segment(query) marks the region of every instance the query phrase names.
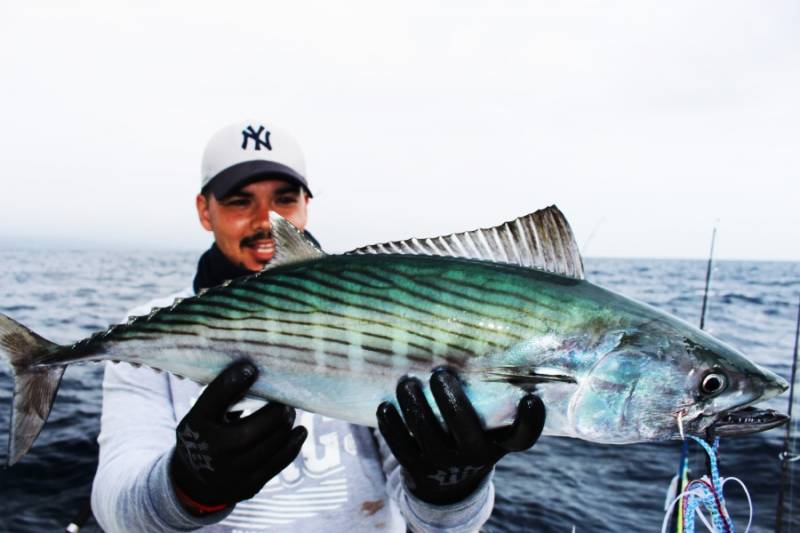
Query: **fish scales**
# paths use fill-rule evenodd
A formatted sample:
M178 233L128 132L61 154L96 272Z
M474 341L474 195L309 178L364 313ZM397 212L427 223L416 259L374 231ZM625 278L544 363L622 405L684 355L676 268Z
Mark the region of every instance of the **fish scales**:
M47 413L65 365L85 360L115 360L150 366L207 384L233 361L246 358L261 370L249 394L359 424L376 425L375 410L382 401L395 401L395 385L404 374L420 377L435 413L439 414L426 383L432 369L445 364L456 369L469 397L487 428L513 423L519 399L532 391L542 398L548 413L543 433L617 444L677 438L677 416L681 415L686 432L699 433L729 413L776 395L787 387L784 380L746 360L739 352L676 318L580 279L583 270L573 242L563 236L567 223L557 217L544 227L524 223L527 243L516 243L508 231L474 237L454 236L368 247L369 253L325 256L282 218L272 219L277 255L265 271L229 282L116 326L67 347L58 347L0 314L0 354L9 359L17 377L17 392L42 395L33 402L15 403L16 420L34 420L11 439L11 463L26 453L45 417L24 411L28 405L45 405ZM448 250L475 256L487 255L520 262L536 260L568 275L478 259L416 254L425 251L435 254ZM300 260L281 262L283 244L298 248ZM739 419L728 417L725 425L743 434L747 429ZM703 390L708 375L725 390ZM772 427L781 420L767 417L759 429ZM375 254L375 250L405 250L408 254ZM38 380L34 388L24 380Z
M281 268L215 289L117 329L104 340L114 357L125 361L125 352L136 352L135 362L149 361L152 366L168 367L180 350L231 354L259 361L265 376L278 372L297 384L297 374L312 368L322 371L307 378L311 381L349 374L350 385L372 381L376 375L385 377L380 386L380 399L390 399L398 376L414 373L422 377L434 367L445 364L464 370L474 366L471 360L493 354L500 354L530 337L531 332L546 333L547 324L540 317L550 315L552 321L553 300L543 293L542 298L531 298L531 288L520 281L511 283L505 274L476 262L418 257L368 258L354 257L328 258L311 263ZM203 382L233 359L229 356L216 361L181 365L183 375ZM296 404L303 401L266 385L263 394ZM363 423L375 413L361 413L354 420ZM173 347L169 335L180 337L180 349ZM133 336L136 343L135 349L124 344ZM522 269L515 269L517 275L527 273ZM314 405L316 411L325 406Z
M370 394L374 402L392 398L393 384L403 373L424 376L435 366L446 364L463 371L481 373L481 359L494 360L513 351L515 346L547 337L556 349L566 344L563 339L573 337L586 343L568 357L556 350L543 350L540 358L573 372L591 367L599 355L590 350L603 339L599 333L624 324L618 313L610 315L596 295L590 299L581 294L589 284L537 271L465 260L406 256L361 257L341 256L280 268L212 290L114 331L102 341L112 345L120 338L121 344L109 349L124 361L124 340L128 334L155 333L150 339L137 337L137 362L162 360L161 366L170 367L170 360L181 356L170 345L169 334L181 338L181 348L229 355L182 369L185 376L203 382L240 356L259 361L265 377L277 372L296 388L304 378L312 389L315 382L346 378L350 388L368 388L362 383L375 382ZM340 415L335 398L323 393L313 405L293 396L288 388L264 384L261 394L328 414ZM351 413L353 421L364 423L373 418L374 412ZM310 368L318 369L318 373L299 377ZM630 317L633 328L640 318ZM509 395L516 400L522 391Z
M396 302L403 302L401 311L411 311L422 320L436 319L446 321L453 321L453 316L458 315L463 317L472 311L454 299L450 302L438 301L430 297L432 285L423 288L423 284L415 285L411 283L406 279L401 278L403 285L397 284L388 294L397 296ZM385 290L356 287L350 287L351 294L362 296L367 295L378 300L384 297ZM501 347L501 341L485 338L481 340ZM441 310L434 308L441 303L445 308ZM399 333L409 334L404 330L394 330ZM490 314L486 308L486 315ZM344 286L339 288L346 290ZM440 291L443 295L445 291Z
M115 329L103 342L114 345L114 351L125 351L124 341L134 335L139 362L148 359L151 352L159 352L152 359L162 358L168 343L161 339L146 339L142 334L196 336L194 349L215 349L239 340L253 351L240 349L236 355L260 356L264 348L273 347L281 352L276 356L306 364L324 358L341 359L343 353L355 360L361 357L366 363L365 370L388 365L383 359L392 358L391 368L421 372L420 365L452 364L463 368L466 357L501 351L524 338L520 332L528 325L520 320L522 298L511 309L502 307L496 296L487 299L484 306L476 299L474 283L470 293L458 294L455 290L458 280L448 279L439 301L428 295L444 284L439 270L428 268L419 274L414 271L414 260L403 269L357 268L336 268L365 262L358 257L340 261L326 261L312 269L291 268L262 275L259 279L212 290L200 298L188 298L172 307ZM86 346L76 345L76 356L87 347L90 355L96 348L90 344ZM357 271L362 278L337 274ZM194 371L188 376L201 380L205 377ZM354 333L358 334L361 342L353 343ZM384 287L376 290L378 280Z

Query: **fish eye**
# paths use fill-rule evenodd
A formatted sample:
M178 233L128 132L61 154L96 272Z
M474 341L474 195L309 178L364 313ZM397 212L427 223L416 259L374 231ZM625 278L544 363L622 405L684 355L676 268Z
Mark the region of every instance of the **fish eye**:
M727 385L727 379L724 374L716 372L709 372L702 380L700 388L702 393L708 395L714 395L723 391Z

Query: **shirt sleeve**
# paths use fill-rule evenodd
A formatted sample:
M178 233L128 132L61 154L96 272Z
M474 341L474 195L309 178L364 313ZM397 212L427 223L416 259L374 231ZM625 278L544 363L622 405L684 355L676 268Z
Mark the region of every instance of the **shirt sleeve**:
M231 510L198 517L191 515L184 510L173 491L169 475L169 461L174 450L176 421L170 398L170 389L167 375L145 367L135 368L125 363L106 363L103 388L99 462L92 489L92 508L97 521L105 531L188 531L222 520Z
M382 461L382 465L387 481L387 492L399 510L411 531L418 533L460 533L477 532L489 518L493 510L494 500L493 470L473 493L462 501L447 505L434 505L419 499L408 491L402 473L402 469L383 438L378 431L374 431Z

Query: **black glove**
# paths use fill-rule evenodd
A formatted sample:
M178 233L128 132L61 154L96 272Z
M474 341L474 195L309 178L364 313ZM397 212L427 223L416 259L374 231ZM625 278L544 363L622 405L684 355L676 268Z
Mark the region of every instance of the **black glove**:
M431 377L430 388L447 427L447 432L441 426L425 398L421 382L415 378L403 378L397 386L397 398L406 423L391 403L383 402L377 410L378 426L393 453L404 469L405 481L412 494L429 503L443 505L461 501L474 492L499 460L508 452L525 450L534 445L541 433L545 419L545 409L540 399L530 393L520 401L515 421L512 426L493 430L483 430L478 416L466 395L456 374L447 368L436 369Z
M292 429L295 417L294 409L275 402L266 405L247 417L241 418L226 412L229 407L241 399L257 377L258 369L249 362L241 361L229 366L209 385L177 427L176 449L171 462L172 481L180 501L195 514L218 511L237 502L251 498L272 478L281 472L298 454L308 431L302 426Z

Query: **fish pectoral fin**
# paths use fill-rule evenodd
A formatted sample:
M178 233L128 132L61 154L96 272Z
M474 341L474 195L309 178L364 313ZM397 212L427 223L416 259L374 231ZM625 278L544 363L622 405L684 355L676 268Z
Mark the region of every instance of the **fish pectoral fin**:
M269 214L272 235L275 245L275 251L272 259L262 270L272 269L278 266L307 261L323 257L325 253L299 229L279 214L271 210Z
M485 373L487 377L487 381L506 382L524 388L533 388L538 384L555 382L570 383L574 384L578 381L571 375L555 372L544 369L538 369L527 367L519 367L510 366L489 369Z
M348 254L406 254L456 257L505 263L536 269L577 279L584 279L584 269L577 242L563 213L554 205L491 228L481 229L442 236L420 239L415 238L366 246L351 250Z

